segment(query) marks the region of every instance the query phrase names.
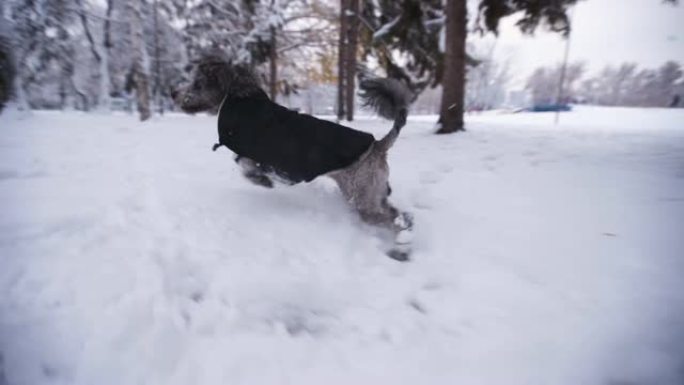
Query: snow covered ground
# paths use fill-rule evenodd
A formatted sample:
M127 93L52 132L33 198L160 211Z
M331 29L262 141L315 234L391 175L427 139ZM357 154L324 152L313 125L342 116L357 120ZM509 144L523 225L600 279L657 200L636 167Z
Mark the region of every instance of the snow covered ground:
M309 184L265 190L244 182L226 149L212 153L216 127L212 117L171 115L141 125L130 116L48 112L0 117L0 384L115 384L498 384L679 385L684 378L684 110L584 108L563 115L560 128L553 127L551 114L482 115L469 117L469 132L448 136L431 135L433 117L413 117L390 154L394 203L416 214L415 254L411 263L399 263L383 256L381 241L346 206L332 181L321 179ZM353 126L381 135L391 124L376 119L362 119Z

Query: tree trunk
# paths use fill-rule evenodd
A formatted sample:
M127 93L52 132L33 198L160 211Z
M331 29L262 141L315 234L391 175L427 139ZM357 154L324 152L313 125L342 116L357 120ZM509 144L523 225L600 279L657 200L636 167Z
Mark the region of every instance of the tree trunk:
M357 60L357 47L359 20L358 16L359 10L359 0L348 0L348 15L346 55L347 55L345 78L346 76L346 107L345 111L347 120L352 122L354 115L355 76L356 72Z
M270 97L275 103L277 96L277 50L276 43L277 45L275 27L271 26L270 29L270 47L269 58L270 74L269 83Z
M0 17L1 22L6 24L9 28L10 34L0 38L0 44L8 44L4 48L6 56L5 59L10 67L9 69L4 69L4 71L13 72L13 75L5 79L10 83L5 85L6 98L6 103L9 104L13 98L20 110L29 110L26 101L22 79L23 79L23 66L19 64L23 62L20 59L25 51L22 45L18 44L18 39L14 30L15 26L12 17L11 6L8 1L0 1L1 12Z
M155 71L154 90L153 94L155 102L157 106L159 114L162 115L164 111L162 98L161 81L161 62L160 51L159 34L158 9L158 0L154 0L153 7L154 42Z
M109 87L110 79L108 67L108 55L104 46L98 46L91 31L86 14L86 9L83 0L77 0L76 3L80 12L79 15L85 35L89 43L90 49L93 56L98 64L99 70L98 84L99 84L98 96L96 100L96 108L100 109L108 107L110 103L109 92ZM111 0L110 0L107 5L110 6ZM107 15L110 12L108 8Z
M340 0L340 22L339 33L338 56L338 83L337 106L337 114L338 120L343 120L345 113L345 95L346 51L347 23L346 10L347 12L347 0Z
M111 19L113 12L113 0L107 0L106 5L106 17L103 28L103 46L101 52L102 61L100 64L101 69L100 74L101 74L100 85L100 107L103 108L109 109L111 102L111 79L109 65L109 61L110 51L112 47L111 36Z
M444 71L442 83L443 91L437 133L450 133L464 130L463 114L464 110L465 68L466 56L465 52L467 15L466 0L447 0L446 7L446 43L444 59Z
M13 36L13 48L15 49L16 55L13 59L15 60L14 65L15 63L16 72L12 89L14 93L14 98L18 110L23 111L29 111L30 107L26 93L24 80L26 77L25 70L25 66L21 65L21 63L26 61L19 58L25 59L27 54L24 48L19 48L19 44L17 44L17 38Z
M132 71L134 86L136 91L137 107L141 121L145 121L151 116L150 107L150 96L147 63L147 57L143 37L142 16L139 0L128 0L127 6L128 8L128 17L130 24L130 31L132 62Z
M73 86L74 64L73 60L74 56L74 50L69 38L69 33L67 30L67 5L64 0L61 0L56 3L57 9L57 42L58 55L57 57L60 69L59 82L60 109L70 109L74 107L74 98L75 90Z

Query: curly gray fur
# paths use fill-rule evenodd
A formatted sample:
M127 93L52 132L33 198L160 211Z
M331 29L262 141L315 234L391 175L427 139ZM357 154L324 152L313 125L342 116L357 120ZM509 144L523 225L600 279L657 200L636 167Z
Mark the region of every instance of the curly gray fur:
M379 141L378 146L387 151L393 144L406 122L408 111L408 107L414 97L411 91L402 83L396 79L386 78L363 79L359 86L361 89L360 95L363 101L364 105L371 108L384 118L394 120L394 124L392 130L384 137Z
M388 78L374 78L372 79L365 79L361 81L359 86L362 92L360 94L365 106L369 107L376 111L379 115L387 119L394 120L401 111L407 109L413 97L411 91L402 83L396 79Z
M247 66L234 64L221 52L215 51L205 52L198 60L193 62L194 66L191 83L177 90L175 98L178 105L186 112L190 113L217 110L224 98L240 98L259 93L261 89L256 76Z

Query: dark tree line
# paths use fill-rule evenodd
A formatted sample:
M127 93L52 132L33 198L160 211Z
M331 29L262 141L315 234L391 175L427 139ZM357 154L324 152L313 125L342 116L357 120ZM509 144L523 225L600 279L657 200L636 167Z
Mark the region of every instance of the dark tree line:
M417 93L428 87L443 86L437 133L449 133L464 130L463 118L465 97L466 67L478 64L477 58L470 57L466 51L466 39L468 32L467 0L422 0L364 0L359 16L371 32L362 34L363 58L374 57L383 68L388 76L402 79ZM540 25L546 25L551 31L567 34L571 28L567 14L568 7L576 4L578 0L540 0L536 1L518 0L480 0L474 22L476 33L498 33L499 20L515 13L522 15L517 24L524 33L532 33Z
M177 0L159 1L109 0L104 4L81 0L57 0L49 2L30 0L4 0L2 13L16 39L13 52L16 61L31 64L18 69L14 89L20 102L35 107L92 109L109 103L110 97L134 95L142 119L150 115L152 100L162 109L164 100L168 100L170 87L183 77L182 67L202 50L212 47L222 49L234 60L256 68L273 97L280 93L296 91L295 81L285 75L288 64L297 62L295 51L302 57L329 54L325 46L338 45L338 114L353 120L355 83L360 67L372 58L383 68L388 76L402 79L417 92L441 84L443 88L440 132L453 132L463 128L463 105L466 64L476 64L465 52L467 17L466 0L426 0L340 0L339 17L330 17L334 4L329 1L223 0ZM523 31L530 32L542 22L556 31L565 32L568 28L565 10L577 0L505 1L481 0L475 23L480 30L496 32L499 19L516 12L525 14L518 24ZM330 32L337 29L337 44Z
M223 49L231 59L255 68L273 98L296 92L304 77L338 84L337 111L339 118L354 119L355 80L377 63L387 76L401 79L418 94L427 88L441 85L442 91L438 133L449 133L464 130L463 114L467 71L481 61L468 55L465 42L468 33L498 33L499 20L514 14L519 16L517 24L523 33L532 33L540 26L567 36L571 27L566 11L579 0L478 0L476 13L468 15L467 0L196 0L108 0L104 2L85 0L1 0L0 7L3 28L0 32L0 104L14 96L20 105L38 108L106 108L116 100L134 100L142 118L148 118L155 103L161 111L170 101L170 89L183 79L185 66L204 49ZM332 63L337 56L337 72ZM663 0L675 4L677 0Z
M171 91L186 75L185 67L203 50L221 49L234 61L251 66L257 71L273 97L295 91L295 83L288 75L296 70L303 72L312 65L301 58L313 54L330 44L333 23L328 19L335 9L318 0L195 0L108 0L104 2L88 0L0 0L0 90L0 100L5 101L12 95L20 107L92 110L99 108L119 108L121 103L137 106L141 119L148 119L155 104L159 111L172 104Z
M474 22L473 31L468 30L467 0L424 0L364 0L359 16L372 33L361 33L364 59L373 56L384 69L387 75L401 79L411 86L417 93L428 87L443 86L437 133L457 132L464 129L463 118L467 68L477 65L478 60L468 55L465 42L468 33L498 33L500 20L514 14L520 16L516 26L524 33L531 34L541 26L567 37L572 27L567 10L577 4L579 0L479 0ZM663 0L664 3L677 4L678 0Z

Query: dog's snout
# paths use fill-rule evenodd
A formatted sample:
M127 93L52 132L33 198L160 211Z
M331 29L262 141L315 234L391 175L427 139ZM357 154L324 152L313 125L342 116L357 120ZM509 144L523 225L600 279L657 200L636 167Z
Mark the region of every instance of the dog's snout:
M191 94L186 89L182 87L177 87L179 88L174 88L170 93L172 98L177 102L175 103L186 104L191 103L193 98Z

